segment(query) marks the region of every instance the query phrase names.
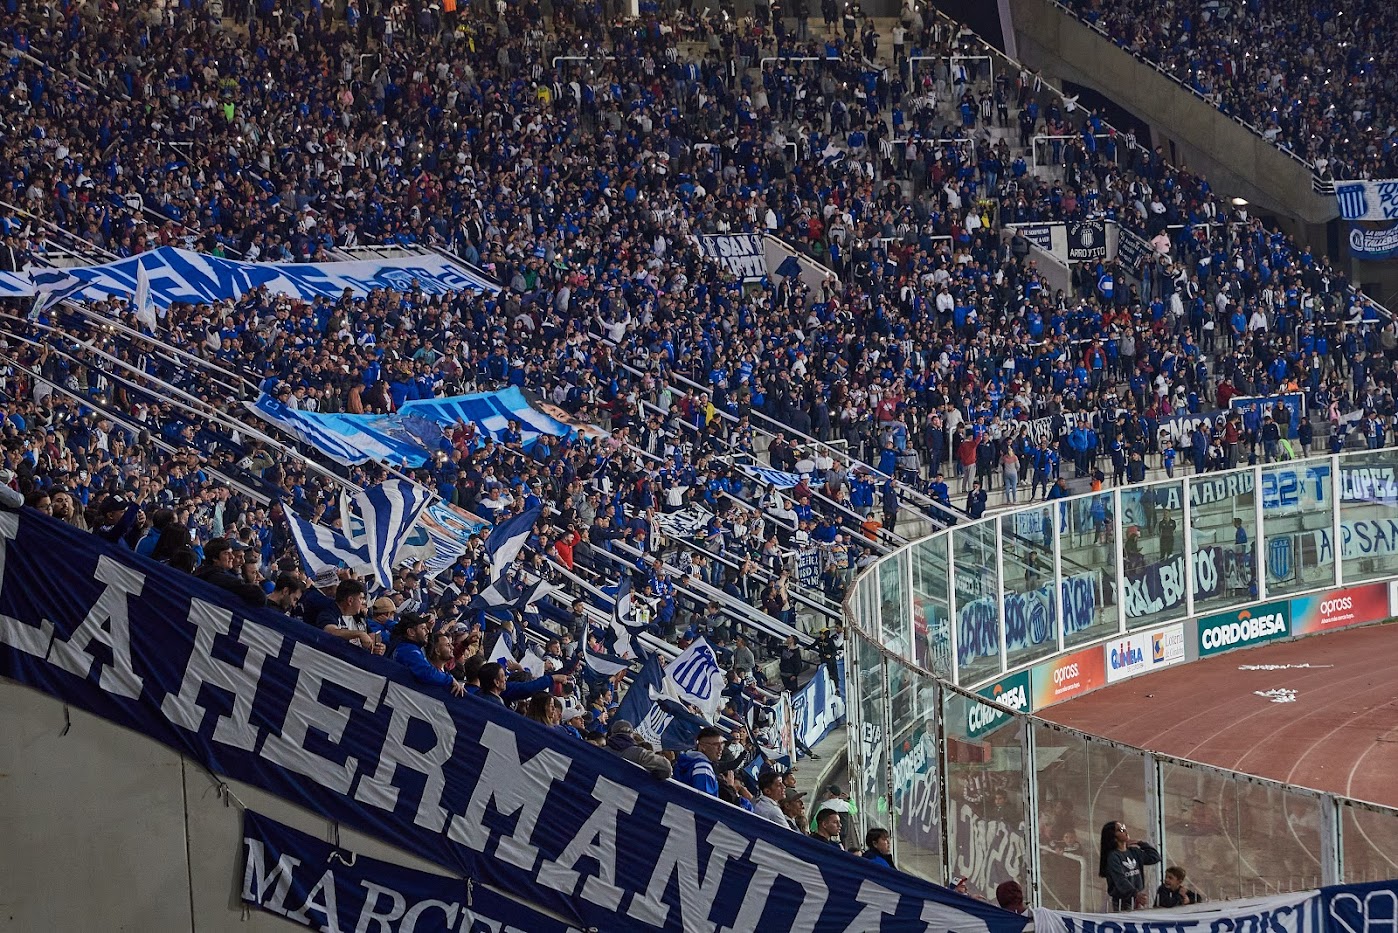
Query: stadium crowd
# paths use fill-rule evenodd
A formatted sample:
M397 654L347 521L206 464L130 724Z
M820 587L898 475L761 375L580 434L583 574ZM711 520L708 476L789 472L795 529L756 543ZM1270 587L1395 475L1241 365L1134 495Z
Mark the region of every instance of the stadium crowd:
M1072 0L1066 5L1125 49L1159 67L1224 112L1250 124L1267 139L1285 147L1313 165L1320 176L1337 179L1398 177L1398 149L1390 116L1398 102L1388 75L1394 55L1383 39L1395 27L1392 5L1369 1L1311 5L1265 0L1244 3L1191 0L1173 3L1169 15L1162 16L1159 6L1138 0L1105 3L1098 0Z
M405 665L426 683L519 705L525 714L615 750L648 769L807 827L785 779L746 774L757 744L741 725L668 762L636 742L635 725L615 719L618 686L581 663L583 641L605 654L616 646L584 597L533 618L485 611L487 528L440 574L407 566L373 599L358 580L306 580L279 509L337 525L339 483L373 484L396 465L334 468L306 449L267 441L238 401L263 391L297 410L386 413L411 400L516 385L590 429L523 450L513 429L482 442L463 424L413 476L446 502L489 521L550 507L506 577L549 580L573 598L630 574L653 636L680 647L705 635L730 669L730 718L745 723L744 699L763 695L769 659L789 690L808 667L797 640L773 635L797 624L801 600L839 602L851 577L930 496L941 523L981 513L993 485L1006 502L1055 493L1063 462L1085 477L1107 458L1117 483L1145 479L1145 457L1174 469L1162 419L1296 386L1319 415L1373 447L1392 442L1395 328L1327 262L1237 211L1204 181L1064 104L1026 73L981 76L953 58L964 37L941 21L912 22L896 54L940 59L911 81L877 66L879 34L854 21L815 38L777 18L717 23L681 13L616 24L587 4L548 19L535 4L424 18L350 8L238 5L227 29L199 7L50 7L28 19L8 12L7 107L0 177L12 202L5 242L14 265L43 260L43 220L120 257L168 243L251 260L316 261L368 242L451 250L503 283L500 293L397 291L304 303L258 289L237 300L162 310L153 328L123 299L44 309L5 307L4 470L30 504ZM1139 270L1106 263L1075 269L1073 288L1052 294L1016 223L1110 218L1151 246ZM788 278L745 286L701 253L693 233L775 233L835 272L817 289ZM1261 425L1203 427L1203 446L1232 445L1233 459L1180 454L1180 468L1214 469L1277 453ZM1043 176L1031 175L1023 153L986 135L1005 126L1072 137ZM488 656L501 632L516 655L533 632L545 666L532 676ZM823 545L818 585L795 584L786 557L812 541ZM762 461L802 480L777 490L742 467ZM695 509L702 522L680 536L667 531L664 517ZM838 806L813 813L825 839L841 837ZM798 53L827 61L749 67L766 56ZM815 647L822 662L839 652L833 632Z

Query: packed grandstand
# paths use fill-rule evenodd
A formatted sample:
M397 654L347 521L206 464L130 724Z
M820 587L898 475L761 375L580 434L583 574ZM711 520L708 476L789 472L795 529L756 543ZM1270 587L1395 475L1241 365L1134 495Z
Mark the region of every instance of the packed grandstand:
M405 666L423 687L498 700L575 741L592 743L793 830L836 842L892 868L886 831L856 838L840 786L807 802L785 770L825 733L781 730L782 700L818 679L834 710L843 672L842 605L859 570L913 539L1003 506L1319 453L1393 445L1396 323L1333 263L1001 55L944 16L910 5L896 24L856 12L759 6L751 16L642 2L636 15L595 2L306 4L237 0L224 4L12 4L6 13L0 267L12 289L0 304L4 480L32 508ZM1351 28L1374 11L1356 3L1294 30L1217 4L1175 4L1179 27L1144 4L1072 4L1079 14L1335 178L1392 176L1380 30ZM1137 244L1056 269L1032 230L1065 223ZM310 295L246 271L260 263L296 264L346 287ZM705 649L724 682L712 705L675 680ZM1300 71L1337 68L1347 80L1297 97ZM385 531L388 513L425 518L423 541ZM1305 400L1212 419L1236 398L1293 399ZM660 703L668 726L637 722Z

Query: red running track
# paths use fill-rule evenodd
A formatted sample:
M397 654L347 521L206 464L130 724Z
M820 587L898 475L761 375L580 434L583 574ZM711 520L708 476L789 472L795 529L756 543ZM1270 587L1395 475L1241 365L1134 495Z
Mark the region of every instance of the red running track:
M1389 623L1228 653L1124 682L1040 712L1042 718L1135 746L1301 786L1398 808L1398 623ZM1295 691L1294 702L1275 702L1258 691ZM1241 668L1291 665L1267 670Z

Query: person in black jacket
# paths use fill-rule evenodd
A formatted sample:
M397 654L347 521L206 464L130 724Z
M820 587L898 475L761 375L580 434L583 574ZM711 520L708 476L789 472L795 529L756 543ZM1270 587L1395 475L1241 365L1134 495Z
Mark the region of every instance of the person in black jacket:
M806 669L795 636L788 636L785 643L779 653L779 667L784 689L788 691L797 691L799 675Z
M1153 845L1143 840L1131 841L1125 825L1116 820L1102 826L1099 876L1106 879L1110 910L1127 911L1144 908L1148 905L1143 867L1161 862L1160 854Z
M1200 894L1186 885L1186 872L1184 868L1172 865L1165 870L1162 884L1158 887L1153 906L1157 908L1172 908L1197 904L1205 899Z
M220 537L211 539L204 545L204 561L194 572L195 577L233 593L249 605L260 606L265 605L265 595L260 586L245 581L232 569L237 565L239 554L228 540Z

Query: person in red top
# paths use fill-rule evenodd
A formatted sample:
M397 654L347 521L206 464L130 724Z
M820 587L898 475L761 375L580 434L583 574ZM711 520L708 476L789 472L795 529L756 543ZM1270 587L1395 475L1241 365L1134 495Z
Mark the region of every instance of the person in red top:
M977 458L977 450L979 442L972 432L967 432L956 446L956 458L961 467L960 487L962 492L968 492L972 481Z
M582 539L575 527L571 527L553 543L553 548L560 562L571 572L574 568L574 548Z

